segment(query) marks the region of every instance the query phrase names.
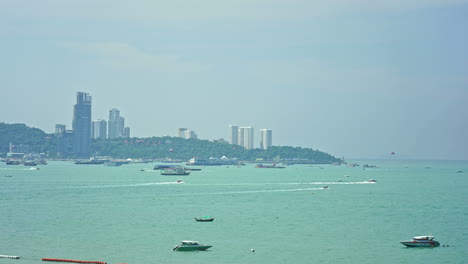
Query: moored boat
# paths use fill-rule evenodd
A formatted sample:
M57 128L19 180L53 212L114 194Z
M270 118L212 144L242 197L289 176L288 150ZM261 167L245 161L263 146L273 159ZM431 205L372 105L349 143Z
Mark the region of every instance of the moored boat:
M405 241L399 242L402 244L408 247L436 247L440 245L440 243L439 242L434 240L434 236L417 236L412 238L414 239L411 241Z
M198 251L205 250L213 246L208 245L203 245L201 244L197 241L181 241L181 243L173 248L173 251Z
M254 167L257 168L277 168L281 169L286 167L283 166L280 166L276 164L266 165L262 164L258 164Z
M190 171L186 171L183 167L180 167L176 168L166 169L160 172L161 175L189 175L190 173Z
M214 221L214 218L210 216L204 216L199 218L195 217L196 222L197 221L202 222L210 222Z

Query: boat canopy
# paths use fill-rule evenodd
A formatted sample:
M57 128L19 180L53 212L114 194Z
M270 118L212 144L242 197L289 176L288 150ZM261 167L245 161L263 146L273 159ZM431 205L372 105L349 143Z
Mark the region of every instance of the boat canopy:
M200 243L197 241L181 241L182 244L193 245L197 245Z
M412 239L419 240L433 240L434 238L434 236L417 236Z

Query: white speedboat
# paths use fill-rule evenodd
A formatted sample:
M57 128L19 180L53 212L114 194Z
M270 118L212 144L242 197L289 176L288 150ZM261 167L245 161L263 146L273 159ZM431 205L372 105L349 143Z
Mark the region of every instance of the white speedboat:
M434 240L434 236L415 236L412 241L405 241L399 242L408 247L436 247L440 245L440 243L439 242Z
M213 246L208 245L203 245L198 243L200 242L196 241L181 241L181 243L173 248L174 251L198 251L205 250Z

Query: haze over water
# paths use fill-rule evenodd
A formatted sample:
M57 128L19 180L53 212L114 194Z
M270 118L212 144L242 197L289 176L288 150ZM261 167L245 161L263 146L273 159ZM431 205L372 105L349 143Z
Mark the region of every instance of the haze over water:
M367 169L328 165L295 165L280 169L257 169L250 165L242 167L206 167L187 176L161 176L158 171L139 171L152 168L154 164L132 164L119 167L82 166L67 162L52 162L36 171L23 166L10 166L0 163L0 234L0 254L21 256L20 260L0 259L0 263L30 264L39 263L41 258L57 258L105 261L109 263L339 263L466 263L468 246L464 241L467 235L468 209L467 178L468 166L467 162L435 161L357 161L361 164L373 164L379 167ZM409 240L415 235L432 235L445 247L416 249L403 247L398 241ZM214 246L206 252L173 252L172 248L181 240L195 240ZM195 222L194 217L210 215L216 218L212 223ZM368 179L375 179L378 183L368 183ZM180 178L184 184L174 183Z

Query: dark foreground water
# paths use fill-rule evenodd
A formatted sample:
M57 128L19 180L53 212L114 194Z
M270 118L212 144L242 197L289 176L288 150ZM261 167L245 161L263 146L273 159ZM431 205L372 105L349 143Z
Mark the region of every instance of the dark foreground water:
M236 167L204 167L202 171L192 172L190 176L161 176L158 171L139 171L143 169L151 169L154 164L136 164L113 167L78 165L66 162L52 162L36 171L23 166L8 166L0 162L0 255L20 255L20 260L0 259L0 264L9 263L21 264L42 263L41 258L56 258L104 261L110 263L146 264L155 263L269 263L389 263L468 263L468 162L414 161L359 161L379 166L364 170L360 167L295 165L282 169L257 169L252 166ZM415 236L432 234L445 247L431 248L406 248L398 242ZM173 252L172 248L182 240L196 240L214 247L204 252ZM210 215L216 218L212 223L195 222L193 217ZM174 184L179 177L185 184ZM366 183L370 179L376 179L377 183Z

